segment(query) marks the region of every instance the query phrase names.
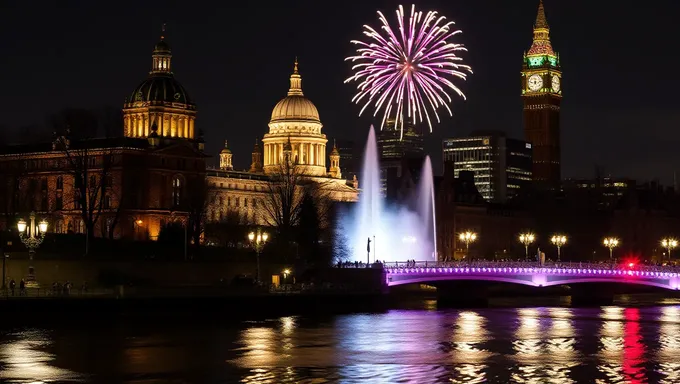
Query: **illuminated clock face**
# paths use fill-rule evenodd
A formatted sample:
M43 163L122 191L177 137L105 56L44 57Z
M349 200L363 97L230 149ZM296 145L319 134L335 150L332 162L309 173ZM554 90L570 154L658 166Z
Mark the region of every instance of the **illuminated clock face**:
M551 80L552 90L555 92L559 92L561 84L560 79L558 75L553 75Z
M533 74L535 75L530 76L528 80L528 88L532 91L536 91L540 90L543 86L543 80L541 76L537 74Z

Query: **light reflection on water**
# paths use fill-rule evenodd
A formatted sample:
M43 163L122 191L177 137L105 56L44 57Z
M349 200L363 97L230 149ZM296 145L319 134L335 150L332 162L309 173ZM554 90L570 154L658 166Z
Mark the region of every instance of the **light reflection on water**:
M177 382L309 383L570 383L584 382L607 383L680 383L680 306L632 308L609 307L595 308L510 308L463 310L395 310L384 313L339 315L322 318L286 317L221 326L189 327L184 323L163 327L135 325L120 334L103 330L55 329L13 331L0 335L0 381L29 382L89 381L96 382L113 377L128 383L166 382L181 377ZM97 350L79 347L92 338L105 345L111 363L102 365L101 359L87 359ZM129 357L152 353L163 358L136 359L132 365Z

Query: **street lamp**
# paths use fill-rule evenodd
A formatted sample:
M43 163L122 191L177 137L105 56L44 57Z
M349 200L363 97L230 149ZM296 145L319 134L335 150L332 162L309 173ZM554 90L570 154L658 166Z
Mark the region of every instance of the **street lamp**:
M30 221L29 225L25 220L20 219L17 224L17 228L19 232L20 239L29 250L29 270L28 281L35 281L34 268L32 265L33 258L36 250L40 246L43 241L48 228L48 224L45 220L41 220L36 226L36 217L35 212L31 212L29 217Z
M603 239L603 245L608 248L609 248L610 252L610 259L613 259L613 249L619 245L619 240L616 238L612 237L608 237Z
M477 234L473 232L469 231L465 231L465 232L459 234L459 239L465 243L466 247L466 256L469 256L469 247L470 243L475 242L477 237Z
M529 232L526 233L521 233L519 236L519 240L525 247L525 259L527 260L529 259L528 252L528 246L534 242L536 238L534 234Z
M661 244L666 250L667 248L669 261L670 261L671 257L671 250L677 247L678 246L678 242L676 239L672 238L666 238L661 240Z
M567 238L565 235L556 235L552 236L551 241L557 248L557 261L560 261L561 251L561 247L566 244Z
M259 228L256 232L251 232L248 234L248 238L251 244L251 246L255 249L256 253L257 270L256 274L258 284L260 281L260 255L261 251L265 244L268 239L268 234L265 232L261 232Z
M283 271L283 275L284 283L286 282L288 275L290 275L291 272L290 269L284 269Z

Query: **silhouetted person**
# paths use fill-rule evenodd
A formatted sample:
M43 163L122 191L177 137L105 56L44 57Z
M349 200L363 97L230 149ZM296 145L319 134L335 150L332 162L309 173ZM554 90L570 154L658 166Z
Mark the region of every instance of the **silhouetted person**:
M15 295L15 291L16 283L14 279L11 279L10 283L9 284L11 292L12 297L13 296Z
M19 287L20 291L20 296L24 296L26 294L25 289L25 280L23 279L21 279Z

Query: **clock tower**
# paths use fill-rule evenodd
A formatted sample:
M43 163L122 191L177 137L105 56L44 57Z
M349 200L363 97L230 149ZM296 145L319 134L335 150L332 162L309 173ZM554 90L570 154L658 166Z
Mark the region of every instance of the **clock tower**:
M550 41L549 28L546 18L542 0L540 0L537 16L533 32L533 42L529 51L525 53L523 58L522 81L522 96L524 107L524 126L526 140L533 145L533 180L536 185L544 188L559 189L561 180L560 147L560 106L562 95L561 82L562 76L559 56L553 49Z

